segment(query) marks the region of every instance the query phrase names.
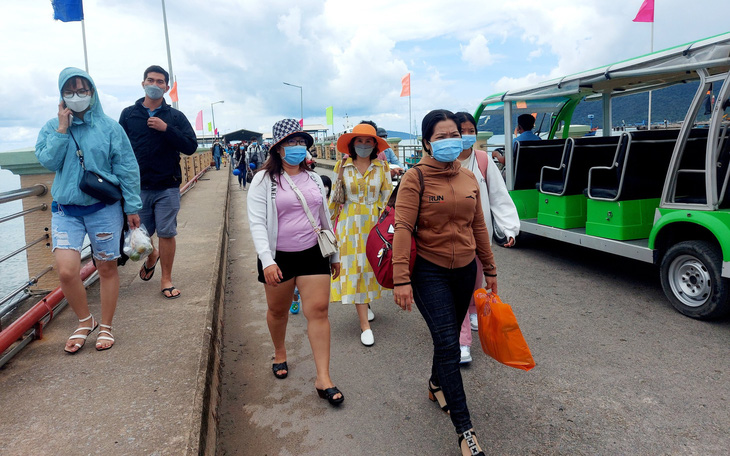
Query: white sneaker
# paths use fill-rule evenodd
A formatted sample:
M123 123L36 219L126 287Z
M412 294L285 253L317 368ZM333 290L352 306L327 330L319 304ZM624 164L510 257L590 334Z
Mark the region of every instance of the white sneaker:
M460 347L461 353L460 364L467 364L471 362L472 362L472 357L470 353L470 346L462 346Z
M368 346L372 346L374 343L374 337L373 333L371 329L370 329L363 331L361 334L361 341L363 345Z
M478 319L477 314L469 314L469 318L472 332L473 331L478 331Z
M375 316L370 307L370 305L368 305L368 321L370 322L374 320L375 318Z

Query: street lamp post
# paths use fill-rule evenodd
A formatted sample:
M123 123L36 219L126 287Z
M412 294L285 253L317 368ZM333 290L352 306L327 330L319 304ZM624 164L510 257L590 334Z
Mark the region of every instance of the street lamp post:
M302 86L300 86L284 82L282 83L289 86L295 87L300 89L300 109L301 121L303 125L303 91Z
M216 104L220 103L224 103L224 100L221 100L210 104L212 105L211 106L212 117L213 129L214 130L213 132L215 138L216 134L216 130L214 112L213 105Z

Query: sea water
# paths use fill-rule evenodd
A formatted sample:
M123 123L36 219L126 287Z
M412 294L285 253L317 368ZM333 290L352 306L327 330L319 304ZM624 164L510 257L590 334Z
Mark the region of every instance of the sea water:
M25 252L22 252L0 263L0 298L5 297L9 292L18 287L28 280L27 259ZM25 243L23 216L0 224L0 258L24 246ZM0 169L0 193L20 189L20 177L13 174L7 170ZM22 211L22 201L18 200L7 203L0 204L0 218L17 212ZM35 274L41 271L34 271Z

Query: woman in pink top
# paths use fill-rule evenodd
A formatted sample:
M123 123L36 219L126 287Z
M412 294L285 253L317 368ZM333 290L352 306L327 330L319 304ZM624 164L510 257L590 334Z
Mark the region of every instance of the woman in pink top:
M303 196L316 225L324 229L331 229L325 188L320 177L309 169L305 161L306 151L313 143L313 138L302 130L299 122L293 119L283 119L273 126L274 143L269 158L253 178L247 198L248 219L258 258L258 280L264 284L268 307L267 322L275 350L272 371L277 379L287 378L288 370L285 337L290 305L295 286L299 289L303 312L307 320L307 331L317 371L315 387L320 397L326 399L334 406L343 402L344 396L331 380L329 373L330 343L330 326L328 317L330 276L336 279L340 270L339 254L324 258L318 245L317 237L302 204L292 187L292 183Z

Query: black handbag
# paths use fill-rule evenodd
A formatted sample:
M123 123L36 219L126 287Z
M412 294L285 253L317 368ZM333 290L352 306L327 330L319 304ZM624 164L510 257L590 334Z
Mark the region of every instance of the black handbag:
M78 144L70 130L69 132L76 146L76 153L79 159L83 172L81 180L79 184L79 189L88 195L108 205L114 204L122 199L122 192L119 186L113 184L95 172L87 170L84 163L83 154Z

